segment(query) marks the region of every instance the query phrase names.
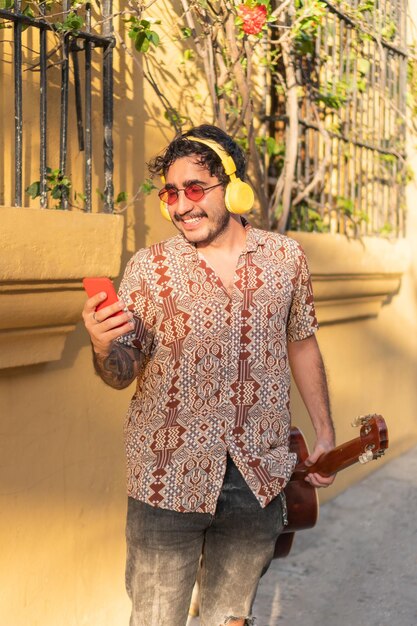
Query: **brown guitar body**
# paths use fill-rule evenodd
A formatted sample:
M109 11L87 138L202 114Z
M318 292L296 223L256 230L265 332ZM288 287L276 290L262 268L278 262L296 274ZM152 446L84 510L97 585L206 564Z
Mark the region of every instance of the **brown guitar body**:
M381 415L368 415L357 419L355 425L361 425L360 436L337 447L327 453L322 455L312 467L306 467L304 463L309 454L306 442L300 430L295 427L291 428L289 445L290 451L296 453L299 461L290 480L284 490L286 498L288 523L283 532L278 538L275 547L274 558L281 558L287 556L291 549L295 531L313 528L318 520L319 506L316 488L305 481L306 474L316 471L324 476L329 476L357 462L365 463L382 455L388 446L388 433L385 421Z
M317 492L316 488L303 480L290 480L284 490L287 506L287 515L288 523L283 532L278 538L275 547L274 558L282 558L288 555L291 549L294 537L295 531L313 528L317 522L319 511L319 505ZM309 454L308 448L304 438L299 428L293 427L290 434L290 452L296 452L299 462L304 462Z

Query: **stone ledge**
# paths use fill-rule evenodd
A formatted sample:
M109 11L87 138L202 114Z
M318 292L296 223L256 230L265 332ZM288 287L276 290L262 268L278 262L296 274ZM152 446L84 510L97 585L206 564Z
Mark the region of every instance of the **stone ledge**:
M123 217L114 215L78 213L48 210L1 207L2 227L0 233L0 369L60 360L66 338L78 322L85 297L81 283L82 277L98 275L115 277L119 275L122 249ZM311 270L319 323L326 324L376 316L380 310L399 290L402 275L409 265L409 251L407 242L400 240L392 242L373 238L350 240L341 235L289 232L289 236L297 240L306 252Z
M85 296L81 282L83 277L97 275L115 277L119 275L122 249L123 220L121 216L102 214L88 214L63 211L1 207L0 212L2 223L0 238L1 261L0 268L0 369L36 364L60 359L66 338L74 329L79 320Z
M332 323L377 316L382 306L390 301L400 288L402 274L407 270L410 262L410 252L408 243L404 240L390 240L367 237L360 240L353 240L341 235L334 235L318 233L309 233L289 231L287 235L299 242L306 253L312 277L318 320L321 325Z

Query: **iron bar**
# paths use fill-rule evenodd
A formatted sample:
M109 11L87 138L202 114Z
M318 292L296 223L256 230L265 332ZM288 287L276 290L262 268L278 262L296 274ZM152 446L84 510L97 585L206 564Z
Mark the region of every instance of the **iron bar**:
M77 46L71 45L71 56L73 67L74 84L75 104L76 111L77 131L79 151L84 151L84 138L83 119L82 106L81 87L80 72L78 58L78 51Z
M352 145L349 141L345 149L345 153L343 156L343 169L342 192L341 200L339 201L341 204L341 211L339 211L339 217L341 224L341 229L346 234L348 221L344 207L345 203L349 200L349 195L350 166L352 159ZM345 118L344 123L345 134L350 138L351 132L351 124L353 121L351 107L351 100L347 99L346 105L344 109ZM347 22L344 58L349 60L350 56L352 33L352 26ZM344 81L347 81L347 68L343 67L343 77Z
M63 58L61 68L61 83L60 128L60 144L59 167L62 176L66 174L68 134L68 103L69 81L69 61L70 39L68 35L65 35L63 42ZM61 200L61 205L64 209L68 208L68 198L64 189Z
M40 18L34 18L21 13L15 8L14 12L4 9L0 9L0 17L12 22L18 23L37 28L54 31L55 29L54 25ZM86 40L91 42L97 47L107 48L110 43L114 44L113 36L109 41L109 37L98 35L92 32L90 33L79 29L73 36L81 40ZM21 0L19 0L19 5L21 5Z
M335 16L332 16L332 26L333 38L332 55L331 59L333 80L337 79L340 82L340 73L341 69L340 56L340 47L336 46L337 36L337 30L341 31L337 27ZM334 161L333 157L334 149L334 141L328 134L331 145L331 159L328 168L328 174L326 183L327 191L327 197L325 201L327 207L332 207L334 204L334 191L332 182L333 178ZM330 114L331 120L331 128L334 128L337 117L336 111L332 111ZM324 205L322 208L322 213L326 212ZM329 214L329 228L330 226L330 220L331 216Z
M40 59L40 204L41 208L47 208L47 118L47 30L42 28L39 31ZM39 10L43 13L45 9L42 3Z
M357 147L358 133L358 119L359 113L358 109L360 105L358 94L358 88L357 81L358 77L357 56L355 53L353 57L353 63L351 56L348 57L348 65L346 71L346 82L348 82L348 75L351 74L352 78L352 86L349 98L351 102L351 110L352 130L351 135L353 139L351 143L352 157L350 164L350 172L349 176L350 180L350 189L348 198L352 205L351 209L354 216L358 203L358 196L356 188L358 175L357 168L357 164L360 148ZM354 50L357 43L357 34L355 30L351 29L352 51Z
M19 21L15 21L14 26L14 93L15 101L14 105L15 121L15 206L22 206L22 178L23 156L23 138L22 134L23 122L22 87L22 25ZM20 13L21 7L21 0L15 0L14 9L16 13Z
M84 187L85 203L84 210L91 213L92 207L92 119L92 108L91 85L92 78L91 73L91 68L92 45L88 40L85 45L85 156L85 165L84 163L85 177ZM91 31L91 4L86 4L86 24L87 32Z
M112 135L113 121L113 45L111 44L104 49L103 68L103 113L104 147L104 212L113 212L114 208L113 167L113 139ZM112 0L103 0L103 32L106 37L111 38L113 32L112 11Z

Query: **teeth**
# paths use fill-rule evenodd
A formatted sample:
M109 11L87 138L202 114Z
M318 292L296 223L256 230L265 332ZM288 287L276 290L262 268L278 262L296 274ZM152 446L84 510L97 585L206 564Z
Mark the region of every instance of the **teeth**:
M183 222L187 224L195 223L201 220L201 217L195 217L197 218L193 218L183 219Z

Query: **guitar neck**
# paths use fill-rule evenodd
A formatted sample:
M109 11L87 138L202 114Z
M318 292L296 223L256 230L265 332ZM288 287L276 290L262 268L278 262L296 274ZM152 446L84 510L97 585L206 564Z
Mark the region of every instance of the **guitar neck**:
M324 476L330 476L358 462L360 456L363 452L363 446L360 436L336 447L328 452L323 454L313 466L306 466L304 462L297 465L292 475L291 480L296 480L303 479L308 474L317 472Z

